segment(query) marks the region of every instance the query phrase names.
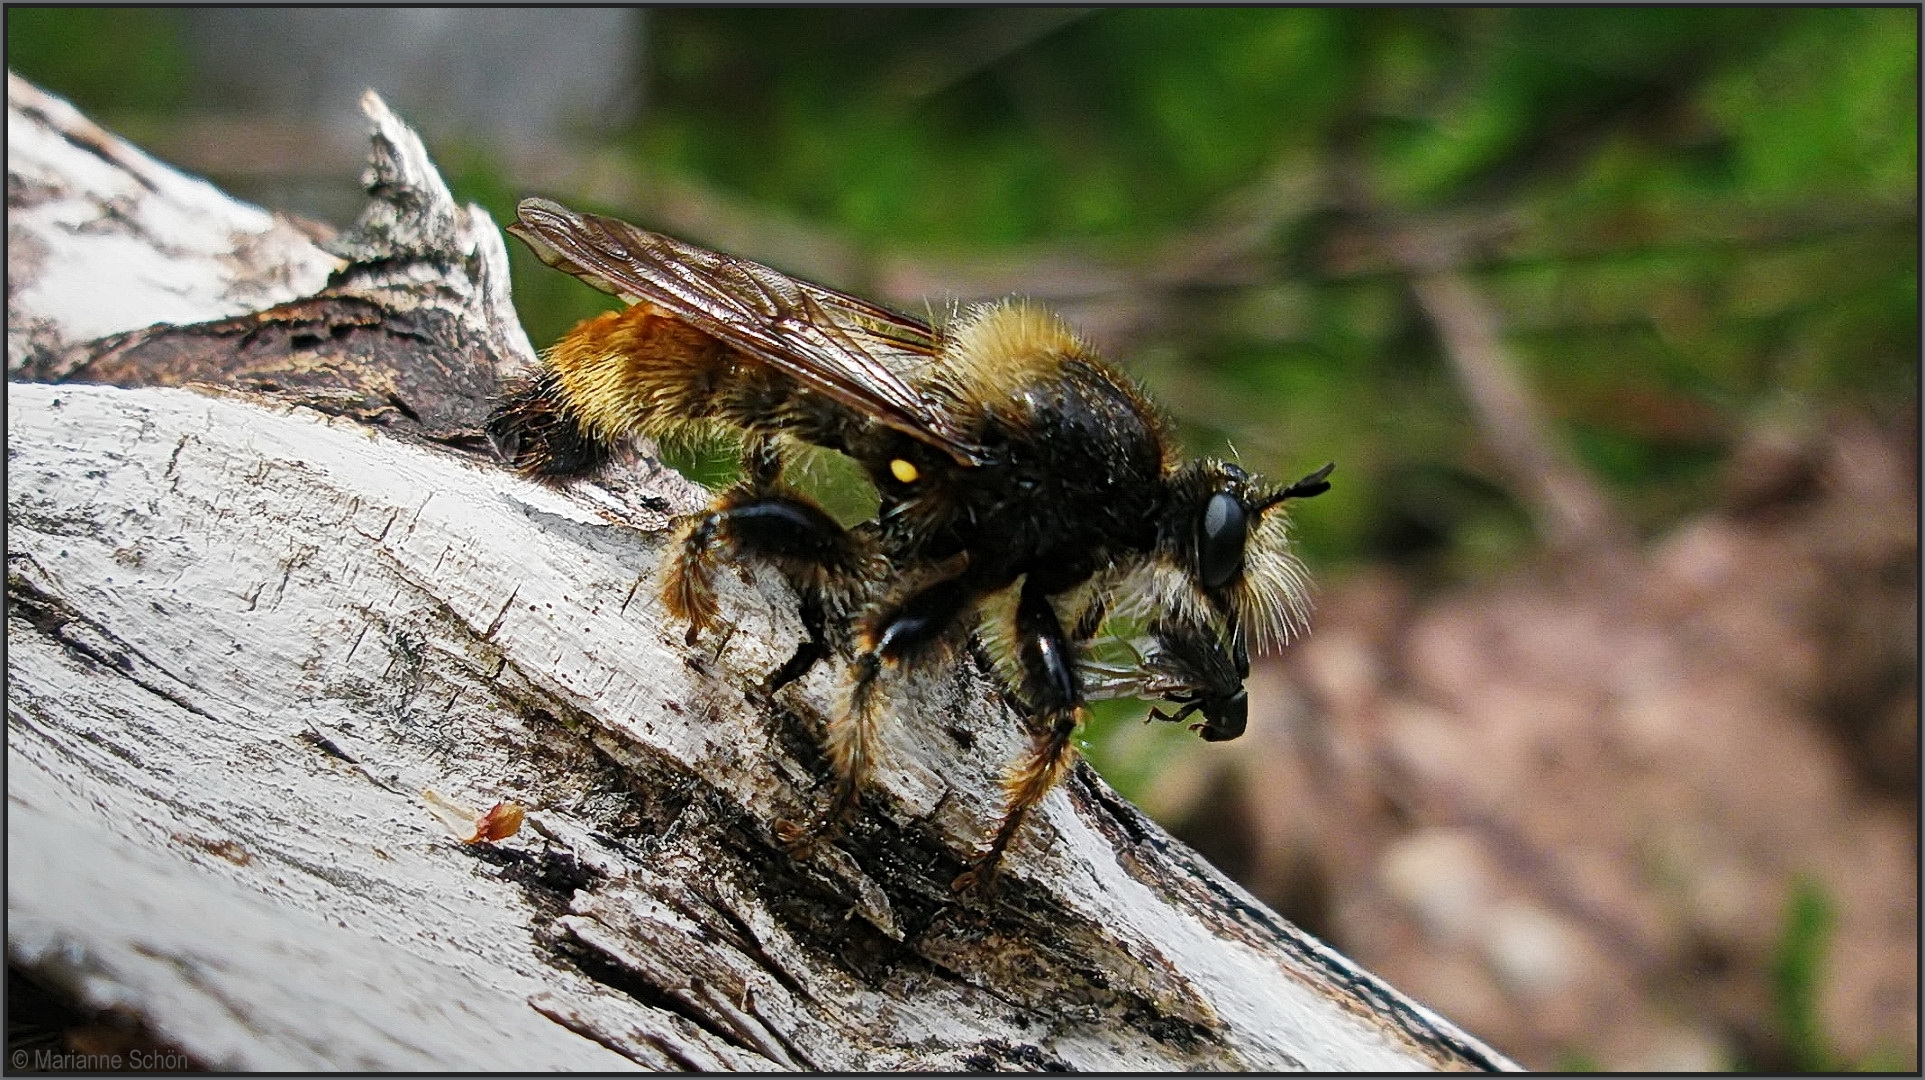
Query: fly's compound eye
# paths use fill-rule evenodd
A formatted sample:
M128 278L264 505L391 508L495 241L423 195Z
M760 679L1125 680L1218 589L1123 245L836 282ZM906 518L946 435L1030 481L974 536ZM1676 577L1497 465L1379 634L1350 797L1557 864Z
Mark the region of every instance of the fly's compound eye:
M1243 562L1249 515L1242 501L1229 492L1218 492L1209 499L1198 525L1198 572L1203 585L1212 590L1220 588L1229 582L1240 572Z

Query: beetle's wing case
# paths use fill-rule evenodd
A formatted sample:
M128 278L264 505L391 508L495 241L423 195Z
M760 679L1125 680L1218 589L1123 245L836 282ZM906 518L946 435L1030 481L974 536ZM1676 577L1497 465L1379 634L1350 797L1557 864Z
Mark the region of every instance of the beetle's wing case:
M632 304L644 303L770 365L801 385L934 447L966 466L980 464L984 454L940 404L910 386L901 372L927 370L940 363L941 340L929 326L844 293L799 280L760 264L700 248L603 216L577 213L545 199L526 199L518 206L519 220L507 229L530 245L542 260Z

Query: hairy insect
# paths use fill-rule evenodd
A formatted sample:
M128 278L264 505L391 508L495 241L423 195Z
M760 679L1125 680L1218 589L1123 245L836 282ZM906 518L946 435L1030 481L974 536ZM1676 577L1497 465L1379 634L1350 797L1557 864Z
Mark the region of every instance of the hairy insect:
M1327 491L1329 464L1292 485L1272 486L1223 460L1179 461L1160 415L1053 314L1019 301L979 306L940 330L845 294L617 221L529 198L510 229L543 259L632 305L581 322L546 352L538 374L509 388L487 424L499 453L527 474L553 479L593 472L633 435L673 440L716 431L743 441L743 478L680 526L665 568L662 602L695 639L719 625L712 575L726 559L753 556L777 565L796 586L811 639L769 682L774 689L838 653L848 657L848 695L825 733L836 788L824 828L849 814L878 756L884 670L927 667L978 633L1032 724L1034 746L1006 772L1001 823L955 887L987 881L1028 813L1074 762L1073 737L1093 696L1135 693L1168 701L1208 740L1232 739L1244 730L1249 649L1274 646L1304 625L1304 576L1288 544L1285 502ZM880 508L873 519L847 529L784 478L784 468L804 444L847 454L873 483ZM1091 642L1119 614L1147 624L1133 664L1099 663Z

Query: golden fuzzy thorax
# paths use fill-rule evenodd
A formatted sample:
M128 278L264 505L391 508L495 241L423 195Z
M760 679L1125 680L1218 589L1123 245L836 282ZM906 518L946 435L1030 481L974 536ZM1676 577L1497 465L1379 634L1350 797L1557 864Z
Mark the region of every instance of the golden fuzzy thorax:
M1053 312L1023 301L1014 300L976 305L945 334L943 375L955 384L958 396L966 400L998 401L1018 397L1026 387L1053 376L1066 358L1094 363L1094 355L1087 344Z
M957 412L1008 402L1020 411L1022 397L1035 387L1061 377L1064 364L1079 364L1095 369L1129 396L1138 412L1155 433L1166 475L1174 471L1179 463L1164 419L1133 381L1118 373L1100 358L1091 345L1053 311L1024 300L1012 299L979 304L970 308L944 332L942 357L935 381L946 388Z

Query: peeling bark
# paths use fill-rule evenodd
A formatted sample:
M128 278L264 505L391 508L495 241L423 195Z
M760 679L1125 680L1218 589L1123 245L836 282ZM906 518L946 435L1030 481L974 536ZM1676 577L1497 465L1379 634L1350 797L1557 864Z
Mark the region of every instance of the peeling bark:
M34 252L9 289L9 369L8 400L8 962L88 1009L120 1009L209 1067L258 1069L1498 1069L1508 1061L1283 921L1123 801L1084 765L1045 800L1013 848L997 893L959 896L948 887L999 810L998 774L1027 738L989 679L970 664L889 688L898 708L884 764L845 834L800 858L774 840L772 823L810 813L827 795L819 732L840 691L829 664L770 698L755 689L806 638L785 584L750 567L717 583L735 631L689 650L654 602L666 524L703 494L648 458L618 478L556 490L519 480L480 452L476 429L497 374L532 358L508 301L502 240L479 209L456 207L412 133L374 99L369 213L322 248L283 220L214 197L9 77L9 190L41 200L9 220L9 246ZM155 222L115 234L188 280L231 282L169 309L154 275L90 285L81 246L128 225L115 191ZM508 799L530 808L526 828L501 843L463 844L439 820L425 792L479 808ZM161 200L191 192L196 215L160 215Z

